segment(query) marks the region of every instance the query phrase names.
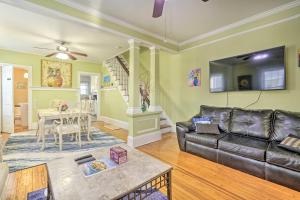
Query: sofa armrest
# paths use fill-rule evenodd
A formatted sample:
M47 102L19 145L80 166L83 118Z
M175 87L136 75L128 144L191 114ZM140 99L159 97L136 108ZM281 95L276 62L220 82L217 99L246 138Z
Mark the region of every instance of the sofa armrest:
M176 130L178 142L179 146L181 151L185 151L186 150L185 147L185 134L195 130L195 128L192 122L190 121L186 121L188 122L177 122L176 125Z

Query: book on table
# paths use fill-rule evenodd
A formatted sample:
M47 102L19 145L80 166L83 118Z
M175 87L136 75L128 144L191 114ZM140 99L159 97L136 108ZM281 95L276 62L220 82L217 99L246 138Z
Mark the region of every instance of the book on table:
M101 172L107 170L114 168L117 166L117 163L116 163L108 158L100 158L102 159L95 160L79 165L80 168L83 173L86 177L91 176L93 175Z

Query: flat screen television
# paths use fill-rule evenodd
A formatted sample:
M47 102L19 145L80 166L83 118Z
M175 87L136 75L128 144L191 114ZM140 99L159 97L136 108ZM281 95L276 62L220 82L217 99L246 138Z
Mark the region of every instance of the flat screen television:
M260 91L267 90L281 90L286 89L286 82L285 57L285 46L274 48L228 58L212 61L209 62L210 80L210 92L216 92L239 91L247 91L256 90Z

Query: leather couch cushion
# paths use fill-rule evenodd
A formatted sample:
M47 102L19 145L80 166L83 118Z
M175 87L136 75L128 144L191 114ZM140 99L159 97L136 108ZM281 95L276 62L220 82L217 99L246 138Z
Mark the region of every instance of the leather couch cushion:
M254 138L238 135L228 134L223 138L219 140L218 148L226 152L242 156L248 158L254 159L260 161L265 161L265 153L268 146L268 145L267 141L259 140Z
M231 108L227 108L208 106L202 105L200 108L200 115L204 117L212 117L212 123L214 124L218 124L220 129L225 132L228 133L229 133L229 128L231 113L232 109Z
M300 154L284 149L279 147L277 142L271 142L267 150L266 157L266 159L267 163L272 164L285 168L293 170L298 171L300 172Z
M271 131L271 127L273 111L271 110L246 110L235 108L232 113L231 124L231 132L234 133L239 134L256 137L265 139L269 139Z
M225 134L223 133L218 135L212 134L202 134L204 133L199 134L195 132L190 132L192 133L188 133L185 135L186 141L194 142L194 143L202 145L207 147L214 148L218 148L218 140L225 136Z
M274 128L273 133L271 137L271 140L280 142L289 135L293 135L297 137L300 137L300 113L277 110L275 111Z

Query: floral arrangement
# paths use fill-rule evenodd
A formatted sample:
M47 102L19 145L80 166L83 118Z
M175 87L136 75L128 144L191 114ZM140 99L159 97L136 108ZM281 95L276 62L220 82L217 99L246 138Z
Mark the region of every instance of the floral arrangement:
M66 111L68 108L68 104L66 103L62 103L60 106L61 111Z

